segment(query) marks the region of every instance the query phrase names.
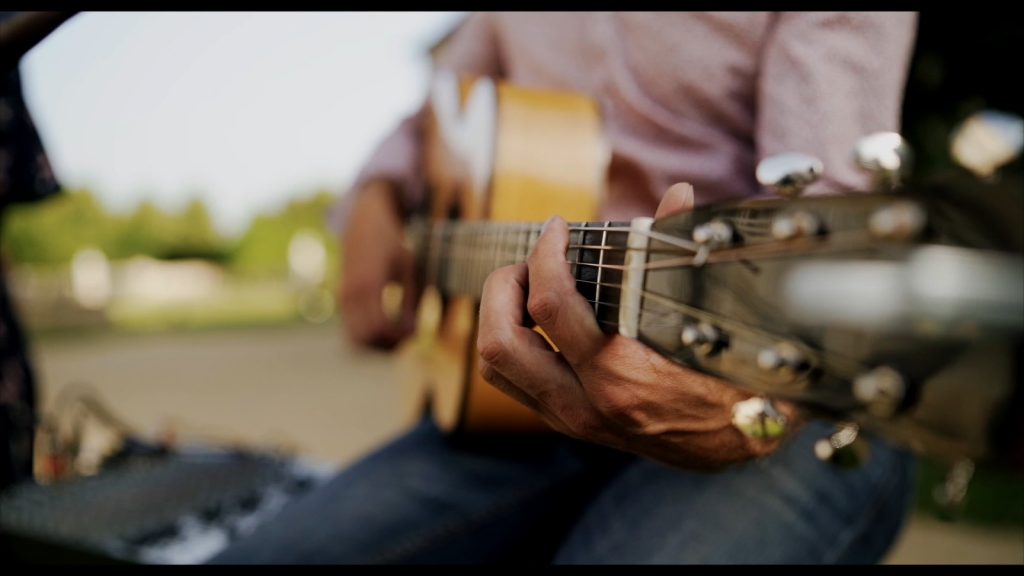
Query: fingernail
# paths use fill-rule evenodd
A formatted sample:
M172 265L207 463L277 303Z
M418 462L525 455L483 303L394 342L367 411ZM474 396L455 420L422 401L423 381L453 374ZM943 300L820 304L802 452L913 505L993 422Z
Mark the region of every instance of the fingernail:
M693 207L695 200L695 195L693 186L687 183L684 188L682 192L682 196L684 203L687 207Z
M542 228L541 234L543 234L549 231L555 221L559 220L559 216L552 216L546 220Z

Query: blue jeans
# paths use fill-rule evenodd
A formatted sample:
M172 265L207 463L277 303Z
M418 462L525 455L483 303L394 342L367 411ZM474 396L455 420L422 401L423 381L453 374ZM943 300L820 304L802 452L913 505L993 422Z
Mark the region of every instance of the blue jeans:
M353 465L320 488L296 500L279 515L211 560L215 563L621 563L873 563L881 560L898 534L913 497L914 461L909 454L872 439L869 463L857 469L843 469L816 460L812 443L832 429L823 423L812 423L774 455L717 473L691 473L562 437L500 440L492 438L479 446L451 440L426 420L405 435Z

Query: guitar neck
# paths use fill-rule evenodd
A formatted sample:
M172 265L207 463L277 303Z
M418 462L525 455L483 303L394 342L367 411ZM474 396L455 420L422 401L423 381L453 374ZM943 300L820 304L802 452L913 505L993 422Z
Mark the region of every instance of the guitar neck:
M427 283L436 287L445 295L480 298L485 279L493 270L508 265L525 262L541 233L543 223L516 223L441 221L433 223L419 243L420 259ZM596 318L604 331L613 332L617 329L623 265L629 227L628 223L604 222L585 222L569 224L569 240L566 258L578 290L594 308Z

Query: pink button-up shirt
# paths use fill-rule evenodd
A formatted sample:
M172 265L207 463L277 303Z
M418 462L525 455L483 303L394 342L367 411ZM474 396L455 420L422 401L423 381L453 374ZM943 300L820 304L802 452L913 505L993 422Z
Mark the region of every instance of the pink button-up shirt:
M812 154L824 162L826 176L806 193L826 193L867 188L868 177L852 164L852 151L857 138L873 132L899 130L904 87L918 21L914 13L481 13L470 16L450 38L436 66L463 75L487 75L524 86L574 90L600 101L613 154L603 218L621 220L653 213L663 192L676 181L693 183L698 205L762 194L753 174L758 160L787 150ZM369 180L381 178L397 182L409 207L415 204L423 190L419 165L423 109L400 124L381 144L356 179L355 190Z

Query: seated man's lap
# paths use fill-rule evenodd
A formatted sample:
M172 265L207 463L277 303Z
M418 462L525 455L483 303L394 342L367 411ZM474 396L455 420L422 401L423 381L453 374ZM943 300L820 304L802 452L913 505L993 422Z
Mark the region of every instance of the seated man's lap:
M874 562L884 554L899 528L910 497L912 458L875 441L870 464L855 470L839 469L816 460L811 446L828 428L815 423L775 455L716 474L685 472L557 436L534 438L477 438L473 443L452 441L426 420L406 434L354 464L325 485L295 501L272 520L213 559L215 563L447 563L496 562L541 564L551 560L568 563L785 562Z

